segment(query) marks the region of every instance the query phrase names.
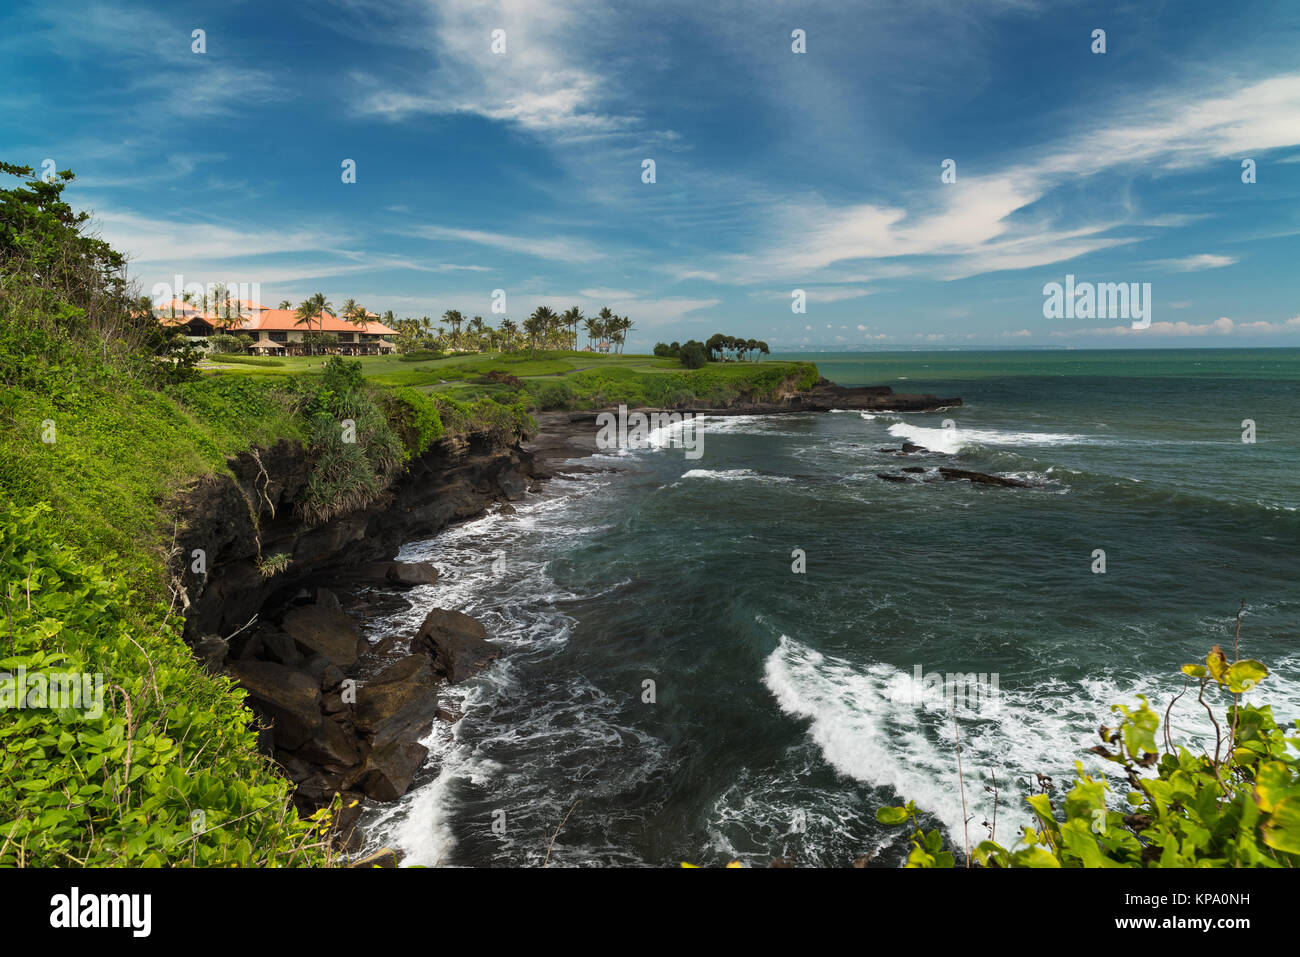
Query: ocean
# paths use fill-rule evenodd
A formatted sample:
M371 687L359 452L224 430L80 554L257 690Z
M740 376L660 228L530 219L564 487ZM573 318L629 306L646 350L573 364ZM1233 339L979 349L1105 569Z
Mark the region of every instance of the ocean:
M1077 760L1092 774L1109 774L1104 761L1086 752L1116 705L1146 694L1160 711L1184 685L1178 669L1220 643L1231 653L1235 615L1243 599L1242 656L1262 659L1273 672L1247 700L1273 704L1279 719L1300 715L1300 349L804 354L833 382L963 397L964 406L932 412L799 414L705 419L702 459L667 446L584 460L612 471L555 480L511 514L492 514L404 548L402 559L434 561L443 578L410 593L411 610L370 624L370 637L412 633L431 606L455 608L480 618L507 653L492 669L447 692L462 720L434 727L427 770L404 799L367 815L370 842L402 849L408 866L538 866L589 866L766 865L779 856L802 866L898 866L909 851L905 831L876 823L876 808L911 800L957 849L990 836L1014 844L1035 773L1067 787ZM1186 696L1172 711L1172 738L1194 747L1211 729ZM937 479L938 464L1020 478L1031 488L986 487ZM966 700L917 693L929 675L970 675ZM878 450L906 440L946 454L905 459ZM877 478L904 466L923 466L904 483Z

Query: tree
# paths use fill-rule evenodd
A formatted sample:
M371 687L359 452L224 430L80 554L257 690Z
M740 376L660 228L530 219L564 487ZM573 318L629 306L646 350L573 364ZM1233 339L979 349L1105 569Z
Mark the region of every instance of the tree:
M277 308L283 310L287 310L292 308L292 304L290 300L286 299L282 299L278 304Z
M228 302L225 320L226 328L231 329L242 326L243 314L242 304L239 299L235 299L232 304Z
M720 358L725 347L728 337L721 333L715 333L705 343L706 350L710 359Z
M550 307L544 305L539 307L524 321L524 328L529 337L530 343L535 352L538 339L544 340L552 330L556 315Z
M332 312L333 308L332 304L328 302L323 292L318 292L301 303L296 311L297 319L295 325L307 325L309 331L313 319L318 320L318 332L323 334L323 320L326 314Z
M566 327L571 329L571 348L576 349L577 333L578 327L584 320L581 310L576 306L572 306L561 315Z
M453 350L457 349L459 344L460 327L464 321L463 316L458 310L453 309L445 311L442 318L451 326L452 334L452 346Z
M353 299L349 298L344 302L341 313L341 318L353 325L357 326L361 326L365 325L369 317L367 310Z
M506 351L512 351L514 343L518 334L518 325L512 320L505 318L500 323L500 329L504 339Z
M600 339L607 340L613 330L613 324L616 317L614 313L606 306L601 309L598 314L599 321L598 330L598 335ZM606 346L602 351L607 351L609 346Z
M695 340L690 340L680 346L680 359L683 366L689 369L697 369L702 367L709 361L705 345Z

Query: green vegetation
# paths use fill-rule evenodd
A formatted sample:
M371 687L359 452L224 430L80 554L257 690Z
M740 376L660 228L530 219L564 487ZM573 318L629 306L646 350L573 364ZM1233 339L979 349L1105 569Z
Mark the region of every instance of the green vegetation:
M736 361L755 360L770 353L767 343L759 340L736 337L716 332L705 344L692 339L683 345L675 341L670 344L658 343L654 348L654 355L667 358L680 358L686 368L699 368L707 361L720 361L729 353L734 354Z
M69 172L50 184L34 179L0 193L0 598L6 623L0 635L0 731L0 865L176 865L272 866L328 863L328 816L302 821L289 802L289 784L258 751L243 693L225 678L206 674L180 637L179 593L168 569L174 531L168 502L195 478L225 470L227 455L286 440L308 444L314 466L300 510L311 521L372 500L399 474L403 462L448 435L479 431L512 436L529 423L524 402L506 385L507 399L435 395L367 381L359 363L333 358L311 364L221 355L232 370L200 376L196 350L158 323L147 300L132 295L119 254L82 232L86 218L62 202ZM103 710L47 706L47 694L29 695L30 685L63 673L103 676ZM290 555L263 555L259 569L268 578L289 567ZM3 166L3 171L27 178L29 168ZM29 680L21 690L13 677L21 667Z
M1040 791L1027 798L1039 827L1026 827L1019 844L1010 850L992 839L980 842L967 856L973 864L991 867L1253 867L1300 867L1300 737L1289 735L1277 724L1270 706L1243 705L1240 696L1267 678L1267 668L1259 661L1235 658L1231 663L1216 645L1201 664L1183 665L1190 689L1214 725L1215 752L1195 754L1171 741L1167 718L1175 702L1167 705L1162 749L1157 739L1161 718L1143 695L1136 706L1113 705L1112 711L1120 716L1117 728L1100 727L1101 744L1089 749L1121 769L1127 785L1128 814L1108 805L1109 781L1089 776L1077 761L1075 785L1060 799L1049 779L1039 775ZM954 858L937 829L926 832L919 826L917 809L910 801L906 806L881 808L876 814L881 823L914 826L908 867L953 867ZM1228 700L1218 718L1207 694Z
M83 231L86 219L61 200L71 172L43 184L26 167L0 166L27 181L0 192L0 598L4 608L0 673L103 675L103 710L48 706L24 693L25 707L0 707L0 865L182 865L272 866L328 863L328 816L304 822L290 806L288 784L258 751L241 691L224 678L206 674L180 638L180 591L169 570L174 533L169 501L199 477L225 471L227 456L288 440L308 446L313 469L298 510L310 522L374 501L401 472L405 462L444 438L486 432L507 441L532 425L528 410L623 403L665 405L761 396L817 378L815 367L800 363L722 364L687 373L676 360L545 348L574 344L583 318L575 309L530 325L533 350L492 353L269 359L231 354L202 358L183 336L160 325L148 300L133 293L120 255ZM329 303L316 295L299 314L314 337ZM290 567L290 555L267 554L258 562L261 575L271 577ZM460 336L487 336L488 330L472 321ZM351 301L344 308L352 318L366 315Z
M100 241L81 235L86 216L74 213L60 198L70 172L47 184L35 179L0 193L0 527L0 596L6 621L0 640L0 741L0 865L113 865L206 864L270 866L326 862L319 823L300 820L288 801L288 785L258 752L242 695L226 679L205 674L182 641L166 569L170 536L164 501L183 481L224 467L224 454L298 432L294 411L254 379L197 380L194 350L161 327L125 281L121 257ZM48 686L57 675L101 676L102 700L50 700ZM30 177L30 168L1 165L6 173Z
M676 407L698 404L720 407L739 399L759 401L771 399L784 390L808 389L821 377L813 364L804 362L713 362L694 370L685 369L679 359L636 355L611 355L558 351L458 355L415 362L408 356L369 356L357 358L367 383L390 388L406 388L467 402L482 400L521 402L530 409L587 409L619 404ZM280 368L265 370L265 375L292 377L304 372L318 373L325 367L321 358L285 357ZM221 369L223 376L262 375L263 369ZM228 356L214 361L225 364Z
M6 811L0 829L0 866L284 866L325 863L330 855L322 836L326 815L303 821L289 802L289 785L257 751L240 692L225 679L208 676L197 667L166 605L150 605L126 585L112 561L92 565L63 543L62 524L49 506L0 510L0 594L6 618L0 697L5 708L0 727L0 798ZM53 685L64 674L80 685L78 696L54 697Z
M250 356L231 354L224 354L212 361L218 364L230 363L268 368L280 367L284 365L283 360L267 356Z

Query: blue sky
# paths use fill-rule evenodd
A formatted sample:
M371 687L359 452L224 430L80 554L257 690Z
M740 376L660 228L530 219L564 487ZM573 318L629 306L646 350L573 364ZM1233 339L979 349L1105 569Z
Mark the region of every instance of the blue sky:
M723 332L764 339L777 348L1300 346L1300 7L1293 2L1232 7L1219 3L658 3L315 0L310 3L24 5L0 16L0 158L37 167L47 158L77 174L70 201L96 212L103 236L130 253L145 293L158 281L257 282L267 305L324 291L334 304L352 296L375 312L437 316L450 307L493 321L491 291L505 289L507 315L519 321L538 304L614 309L634 319L631 348ZM1071 273L1081 282L1151 282L1152 328L1134 331L1127 321L1044 318L1042 287ZM791 312L792 289L806 290L807 313ZM1243 184L1241 161L1255 160L1257 183ZM956 183L941 183L941 162L956 161ZM792 30L805 30L807 53L792 53ZM192 30L206 31L206 53L192 53ZM342 183L343 160L356 161L356 183ZM505 54L491 52L493 30L505 30ZM642 182L643 159L655 160L656 183ZM1091 52L1096 28L1106 30L1106 53Z

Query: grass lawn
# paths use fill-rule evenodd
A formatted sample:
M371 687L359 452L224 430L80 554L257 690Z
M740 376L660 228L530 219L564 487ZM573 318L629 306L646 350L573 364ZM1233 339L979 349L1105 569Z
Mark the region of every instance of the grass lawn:
M548 351L534 354L527 352L470 354L415 362L405 361L398 355L358 357L367 380L377 385L413 387L425 391L446 391L458 398L482 396L489 387L467 381L493 370L505 372L525 380L545 381L591 370L622 370L642 374L693 374L677 360L642 354L606 355L574 351ZM328 357L279 357L280 366L270 367L221 362L219 358L204 360L199 367L205 371L239 375L274 376L319 371ZM712 374L746 380L757 367L768 369L777 364L796 368L793 362L733 363L709 363L705 368Z

